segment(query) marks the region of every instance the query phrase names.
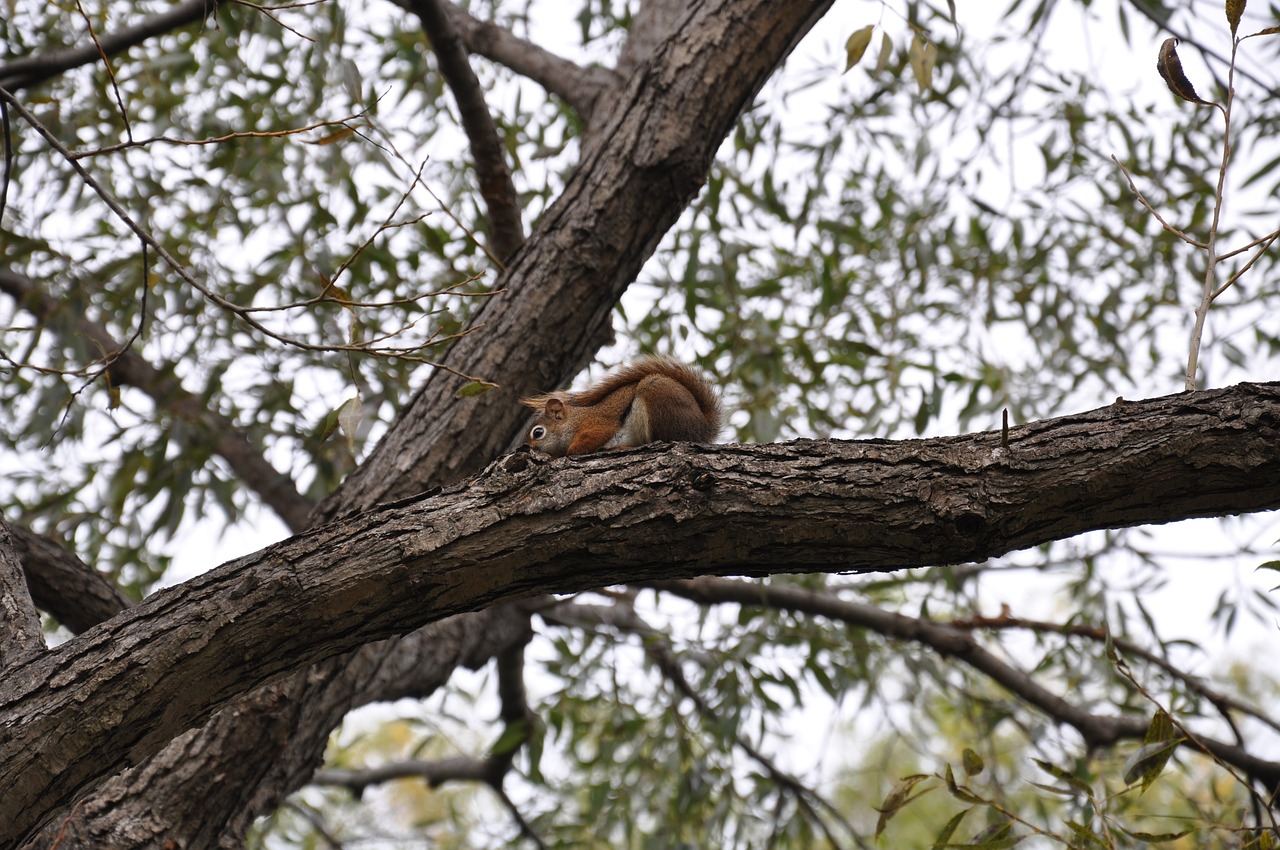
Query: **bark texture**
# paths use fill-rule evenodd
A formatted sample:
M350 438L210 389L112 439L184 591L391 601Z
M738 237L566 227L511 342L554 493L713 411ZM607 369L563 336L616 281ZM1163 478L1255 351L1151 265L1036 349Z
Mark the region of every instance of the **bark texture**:
M722 574L867 571L974 561L1092 530L1280 508L1280 384L1263 384L1128 403L1016 428L1005 446L998 432L918 441L807 441L758 447L677 445L550 462L522 452L496 462L469 483L366 512L295 537L155 596L65 645L14 667L5 678L0 718L0 844L23 839L88 786L152 754L237 695L330 656L458 614L537 594L571 592L622 582Z
M513 443L527 416L515 399L566 383L611 335L610 312L653 248L701 186L716 151L744 107L831 1L715 0L688 12L656 48L632 52L633 74L597 96L583 87L617 79L612 73L585 69L575 80L575 101L591 111L593 143L565 193L547 212L498 283L506 294L490 300L476 320L485 330L460 339L449 352L448 366L497 381L502 388L475 399L456 398L461 381L442 371L432 374L367 462L311 518L323 522L471 475ZM188 848L240 845L247 823L304 782L321 757L330 727L346 710L378 696L367 691L385 666L408 671L406 686L430 693L458 663L483 663L468 643L395 640L346 655L318 652L321 663L225 707L200 731L201 742L180 741L135 771L117 777L99 794L64 814L31 846L45 846L66 822L60 848L99 847L110 839L135 847L163 847L174 841ZM453 626L460 634L485 634L490 655L517 643L528 626L526 614L498 607L467 616L472 622ZM193 805L183 772L195 758L220 779ZM87 789L113 772L108 770L65 782ZM486 31L459 22L464 39L475 40ZM140 764L147 743L116 764ZM647 33L660 32L662 21L650 20ZM107 839L133 827L128 838ZM305 706L283 709L285 699ZM167 825L153 813L164 808ZM208 718L214 705L195 713Z

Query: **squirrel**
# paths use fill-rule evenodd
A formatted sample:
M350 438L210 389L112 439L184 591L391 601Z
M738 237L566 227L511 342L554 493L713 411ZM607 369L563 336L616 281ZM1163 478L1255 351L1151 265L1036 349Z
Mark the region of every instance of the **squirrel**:
M699 370L668 357L645 357L609 375L594 386L579 392L553 392L521 399L521 403L538 412L527 437L528 446L556 457L585 454L608 449L630 448L657 441L714 441L721 429L721 403L713 386Z

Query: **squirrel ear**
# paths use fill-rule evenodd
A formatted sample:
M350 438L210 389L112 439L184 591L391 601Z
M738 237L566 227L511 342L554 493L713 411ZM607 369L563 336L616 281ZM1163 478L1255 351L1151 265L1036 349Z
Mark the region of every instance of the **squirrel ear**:
M565 404L561 398L555 396L551 396L546 400L544 408L545 415L558 420L566 418L566 413Z

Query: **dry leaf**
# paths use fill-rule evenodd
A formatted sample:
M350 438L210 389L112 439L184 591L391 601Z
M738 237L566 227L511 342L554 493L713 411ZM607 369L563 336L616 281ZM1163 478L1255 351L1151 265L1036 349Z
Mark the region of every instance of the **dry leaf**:
M1171 91L1177 96L1190 102L1206 105L1213 105L1199 97L1190 81L1185 74L1176 51L1179 39L1171 37L1165 40L1161 45L1158 56L1157 69Z

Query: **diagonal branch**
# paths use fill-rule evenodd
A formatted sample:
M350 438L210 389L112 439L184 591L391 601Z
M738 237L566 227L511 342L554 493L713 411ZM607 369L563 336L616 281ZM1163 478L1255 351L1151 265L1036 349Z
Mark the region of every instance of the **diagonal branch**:
M500 262L506 263L525 240L517 194L496 125L490 114L477 78L469 63L467 52L441 0L411 0L412 11L417 15L436 55L438 68L453 95L459 110L462 126L468 138L481 194L487 206L493 250Z
M7 524L0 518L0 673L5 673L12 667L38 656L46 650L39 617L26 583L19 557Z
M1109 746L1121 740L1143 740L1148 728L1149 718L1094 714L1048 690L1023 671L981 646L967 630L901 615L872 606L798 588L702 577L691 581L653 581L646 586L673 593L702 604L733 602L746 606L766 606L818 615L877 632L886 637L923 644L945 658L952 658L979 671L1029 705L1034 706L1058 722L1071 726L1080 734L1089 750ZM1280 763L1262 759L1240 746L1200 737L1186 743L1195 750L1201 748L1267 786L1274 793L1280 792Z
M293 481L270 464L245 432L224 416L209 409L201 399L183 388L171 370L157 369L131 349L126 350L108 331L83 316L76 321L75 331L103 352L113 357L107 370L113 384L134 386L150 397L159 409L167 411L170 415L202 426L212 441L215 452L224 459L244 484L256 493L295 532L305 529L312 504L296 488ZM44 322L60 310L61 304L32 279L7 269L0 269L0 289L40 320Z
M94 63L104 57L111 57L157 36L205 19L214 14L218 5L225 0L184 0L170 9L135 25L101 37L96 44L92 42L77 47L13 61L0 66L0 88L15 91L36 85L74 68Z
M20 527L10 526L14 548L24 569L31 596L38 608L47 612L74 633L79 633L120 613L134 604L117 586L76 556L47 538Z
M518 37L505 27L476 18L455 3L443 3L468 52L489 59L540 85L549 92L565 100L589 126L595 123L596 115L605 95L615 91L619 78L614 72L597 65L584 67L557 55L534 43ZM416 0L391 0L396 5L412 13Z

